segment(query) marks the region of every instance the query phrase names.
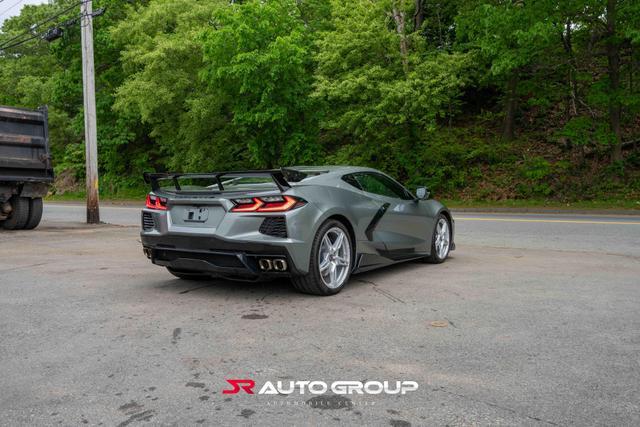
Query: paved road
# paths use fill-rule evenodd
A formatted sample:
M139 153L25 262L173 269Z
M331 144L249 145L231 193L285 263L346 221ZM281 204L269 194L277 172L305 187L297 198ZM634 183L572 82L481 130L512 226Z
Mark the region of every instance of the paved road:
M355 276L341 294L327 299L296 294L286 282L247 284L222 281L186 282L175 279L143 258L137 238L138 209L103 207L103 219L115 225L85 227L73 222L83 219L82 208L47 204L43 226L31 232L0 233L0 425L134 425L141 423L192 425L521 425L639 425L640 419L640 221L638 217L457 214L458 250L442 265L407 264ZM260 386L266 381L317 380L410 380L419 382L419 390L407 394L315 398L310 395L223 395L226 378L253 378Z

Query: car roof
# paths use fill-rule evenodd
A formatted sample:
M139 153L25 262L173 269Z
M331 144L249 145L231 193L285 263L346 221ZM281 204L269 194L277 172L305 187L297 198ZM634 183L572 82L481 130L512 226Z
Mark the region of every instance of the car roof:
M338 173L342 174L360 172L380 172L377 170L372 168L356 166L332 165L324 165L322 166L298 166L288 167L285 169L290 169L305 173L312 172Z
M293 184L315 184L326 185L341 179L342 176L346 174L362 172L374 172L381 173L381 172L373 168L354 166L338 166L334 165L324 166L300 166L288 167L284 169L296 171L306 175L304 178L290 182Z

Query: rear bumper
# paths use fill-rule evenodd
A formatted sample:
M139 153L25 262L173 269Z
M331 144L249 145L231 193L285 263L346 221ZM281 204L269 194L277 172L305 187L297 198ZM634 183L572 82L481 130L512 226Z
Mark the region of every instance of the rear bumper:
M150 235L143 232L141 237L144 253L154 264L178 270L196 271L218 276L251 280L256 280L280 277L288 277L300 274L295 265L286 247L256 242L240 242L214 237L170 235ZM287 268L283 271L265 271L261 268L259 263L261 259L273 261L284 260Z

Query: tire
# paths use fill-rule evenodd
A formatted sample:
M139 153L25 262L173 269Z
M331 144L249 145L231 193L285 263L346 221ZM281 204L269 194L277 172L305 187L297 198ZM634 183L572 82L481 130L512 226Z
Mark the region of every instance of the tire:
M436 218L436 225L433 232L430 255L424 259L425 262L433 264L439 264L445 261L450 253L451 245L451 226L446 216L440 213ZM439 233L442 229L441 227L446 225L446 243L442 243L442 237L439 238ZM443 244L440 251L438 249L438 245Z
M328 220L320 226L314 238L310 257L309 272L303 276L292 277L292 283L295 289L303 293L324 296L332 295L340 292L349 279L353 265L353 243L346 227L342 222L335 220ZM342 234L342 244L334 251L329 251L324 239L328 238L330 243L337 244L337 239ZM321 253L325 256L325 274L321 274ZM328 285L327 281L331 282L335 276L335 282Z
M29 200L29 214L27 222L23 229L30 230L36 228L40 222L42 217L43 209L43 203L42 198L33 198Z
M166 267L169 272L176 277L185 280L205 280L211 277L207 275L199 272L192 271L188 271L176 270L169 267Z
M29 218L29 199L23 197L13 196L10 201L12 207L12 211L9 217L5 220L3 224L3 228L10 230L14 230L23 229L27 223Z

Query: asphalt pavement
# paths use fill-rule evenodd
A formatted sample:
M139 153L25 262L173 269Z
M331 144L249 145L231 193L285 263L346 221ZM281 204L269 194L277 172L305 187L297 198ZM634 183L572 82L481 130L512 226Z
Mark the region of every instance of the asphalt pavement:
M323 298L295 293L286 281L252 284L218 280L187 282L176 279L144 258L138 240L139 208L102 206L103 226L83 226L83 207L69 204L45 204L45 221L36 231L0 232L0 425L391 425L639 425L640 415L640 216L455 213L458 248L444 265L429 265L413 262L355 276L340 295ZM416 381L420 387L403 395L366 395L257 394L262 383L302 381ZM255 380L256 394L222 394L232 378Z

